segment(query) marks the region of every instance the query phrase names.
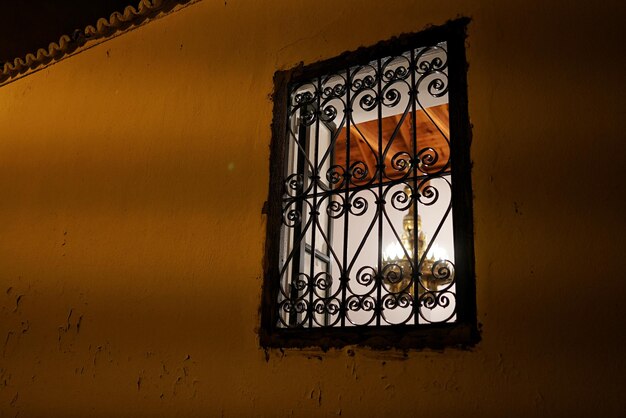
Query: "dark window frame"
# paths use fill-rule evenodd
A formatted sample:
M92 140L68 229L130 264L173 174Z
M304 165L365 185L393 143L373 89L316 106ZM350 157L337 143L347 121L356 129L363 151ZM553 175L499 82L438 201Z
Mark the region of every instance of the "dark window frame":
M323 349L336 348L354 344L378 348L440 348L452 346L467 347L475 345L480 339L477 322L476 307L471 178L470 144L472 136L468 110L465 45L468 18L460 18L436 27L432 27L417 33L406 34L320 62L275 73L274 78L272 137L270 149L270 179L268 200L266 204L267 224L261 311L260 343L262 347L319 347ZM277 327L278 303L278 273L280 242L282 180L285 168L287 144L287 120L288 87L291 83L323 76L328 73L358 65L363 65L373 60L401 53L411 48L424 46L447 41L448 55L449 120L451 143L451 165L454 176L452 187L453 226L456 276L461 278L457 283L457 321L452 323L410 325L356 326L339 328L281 328Z

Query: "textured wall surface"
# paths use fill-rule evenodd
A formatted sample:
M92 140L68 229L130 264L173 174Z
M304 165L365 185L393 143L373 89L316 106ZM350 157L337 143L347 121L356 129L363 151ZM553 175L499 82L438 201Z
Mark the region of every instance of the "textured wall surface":
M347 416L623 416L626 366L623 353L626 285L623 262L625 228L623 195L626 160L624 101L626 64L623 54L625 6L616 1L581 7L566 1L308 1L204 0L0 88L0 417ZM474 128L472 149L478 308L483 340L471 351L377 351L356 347L324 352L312 349L263 352L257 340L265 225L261 209L267 196L273 72L324 58L459 16L471 16L468 43L470 114Z

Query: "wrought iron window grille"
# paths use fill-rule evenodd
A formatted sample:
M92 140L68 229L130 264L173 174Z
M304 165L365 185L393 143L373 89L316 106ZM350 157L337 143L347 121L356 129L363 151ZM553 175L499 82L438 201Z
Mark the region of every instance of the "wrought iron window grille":
M272 134L266 253L260 337L263 347L340 347L350 343L378 347L418 348L476 344L479 338L476 320L469 144L471 137L467 104L465 44L467 19L460 19L421 32L402 36L319 63L276 73Z

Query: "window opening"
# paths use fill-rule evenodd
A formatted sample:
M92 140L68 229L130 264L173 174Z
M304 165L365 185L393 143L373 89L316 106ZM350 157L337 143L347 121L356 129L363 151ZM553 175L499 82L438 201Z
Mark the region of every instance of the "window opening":
M278 250L279 257L267 256L275 263L267 280L272 281L270 328L279 333L292 330L369 329L398 328L423 329L440 324L453 326L468 323L466 313L474 304L464 299L473 283L468 255L472 255L471 244L463 240L471 229L471 206L458 208L452 203L466 200L469 187L469 131L451 125L451 104L457 124L467 112L458 111L464 104L464 54L451 60L448 39L444 36L416 46L395 46L396 52L327 72L317 70L317 76L291 78L286 85L279 122L283 160L279 172L272 172L280 191L274 208L278 242L268 246ZM460 290L456 254L460 247L463 276ZM463 44L464 30L453 49ZM462 73L461 83L450 80ZM455 147L455 141L467 142ZM455 217L457 209L465 213Z

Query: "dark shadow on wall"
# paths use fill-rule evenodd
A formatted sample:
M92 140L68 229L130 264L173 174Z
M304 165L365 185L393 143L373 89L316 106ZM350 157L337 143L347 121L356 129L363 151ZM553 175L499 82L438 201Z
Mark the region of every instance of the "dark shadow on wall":
M57 42L62 35L71 35L77 29L83 29L88 25L94 25L99 18L108 18L115 11L123 12L124 8L129 5L137 8L138 0L58 0L54 1L44 0L10 0L3 2L0 11L0 64L6 61L12 61L17 57L23 57L28 53L33 53L40 48L47 48L50 42Z

